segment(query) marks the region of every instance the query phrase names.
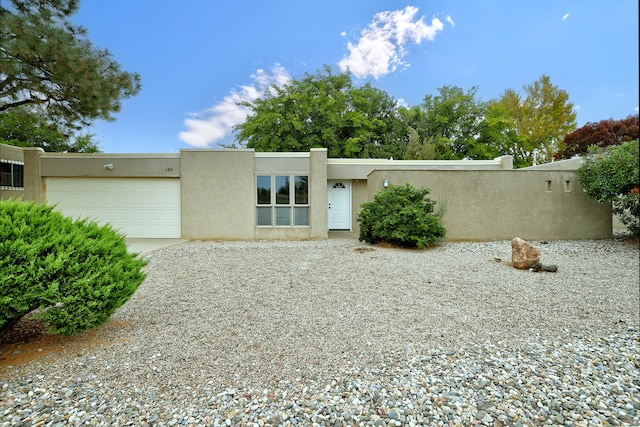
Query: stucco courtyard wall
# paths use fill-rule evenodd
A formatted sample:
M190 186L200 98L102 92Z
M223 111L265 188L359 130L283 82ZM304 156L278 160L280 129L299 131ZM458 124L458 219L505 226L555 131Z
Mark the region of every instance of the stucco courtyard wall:
M357 220L358 215L361 210L361 205L369 200L369 194L368 189L367 180L358 179L352 181L352 232L359 233L359 223Z
M409 171L377 170L370 173L368 181L368 198L372 201L375 194L383 188L383 180L387 178L391 185L403 185L408 182L415 187L426 187L431 189L430 197L446 209L444 224L447 231L447 240L492 240L511 239L515 237L532 240L595 239L612 238L611 204L599 204L587 197L580 184L576 173L571 171L532 170L496 171Z

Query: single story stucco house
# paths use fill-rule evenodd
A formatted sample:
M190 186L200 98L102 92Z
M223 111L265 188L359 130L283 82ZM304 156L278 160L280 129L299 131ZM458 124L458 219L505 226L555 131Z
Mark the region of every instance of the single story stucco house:
M410 184L431 189L431 198L446 209L444 220L448 240L488 240L511 239L516 236L526 239L598 239L612 237L611 204L599 204L587 198L578 181L575 162L568 161L515 170L510 155L484 161L401 161L390 159L328 159L326 149L312 149L308 152L292 153L263 153L248 149L230 150L186 149L174 154L101 154L46 153L36 148L20 148L0 145L0 163L2 167L1 198L17 197L55 204L63 213L76 217L90 217L102 223L108 222L132 238L173 238L210 240L326 239L330 231L358 232L357 216L362 203L373 200L374 195L386 186Z

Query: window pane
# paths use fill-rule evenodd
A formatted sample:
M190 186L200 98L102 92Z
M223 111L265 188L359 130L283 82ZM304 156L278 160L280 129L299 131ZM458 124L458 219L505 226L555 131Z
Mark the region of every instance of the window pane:
M294 225L299 226L305 225L309 225L309 208L307 207L297 207L295 208L294 209L294 214L295 218L294 221Z
M271 213L272 209L271 207L258 207L257 210L257 225L262 226L271 226L272 224L272 217Z
M289 176L276 176L276 204L290 204L290 191L289 180L290 180Z
M16 187L24 187L24 165L18 164L14 164L13 167L13 186Z
M308 204L308 176L295 176L295 204Z
M279 226L287 225L291 225L291 208L289 207L277 207L276 210L276 225Z
M257 176L257 204L271 204L271 176Z
M10 186L12 185L11 168L12 165L9 163L0 162L0 186Z

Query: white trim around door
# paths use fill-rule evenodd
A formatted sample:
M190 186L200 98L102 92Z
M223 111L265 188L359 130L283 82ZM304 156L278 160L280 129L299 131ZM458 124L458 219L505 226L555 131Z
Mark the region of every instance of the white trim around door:
M351 184L350 180L328 180L327 185L328 217L328 230L351 230Z

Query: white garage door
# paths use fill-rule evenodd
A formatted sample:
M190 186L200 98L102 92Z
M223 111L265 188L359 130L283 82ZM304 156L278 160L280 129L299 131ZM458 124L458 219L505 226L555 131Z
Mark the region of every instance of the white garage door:
M181 238L180 193L180 180L175 178L171 179L161 178L46 178L46 199L49 204L57 204L57 210L75 218L91 218L101 224L108 223L131 238Z

